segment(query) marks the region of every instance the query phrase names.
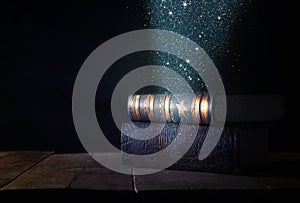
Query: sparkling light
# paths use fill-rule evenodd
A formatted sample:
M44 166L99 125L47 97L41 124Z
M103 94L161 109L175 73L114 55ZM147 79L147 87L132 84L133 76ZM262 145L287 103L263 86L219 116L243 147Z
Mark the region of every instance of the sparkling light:
M235 28L243 22L243 16L249 11L250 5L252 0L178 0L145 0L144 8L146 15L138 17L146 18L147 24L144 28L168 30L185 36L196 42L210 57L214 62L223 59L232 59L228 65L220 64L216 64L219 71L225 68L230 68L231 72L238 73L241 71L238 64L241 57L240 53L236 52L230 48L230 42L233 40L242 42L243 33ZM181 75L191 84L206 88L202 81L201 76L191 70L190 66L191 62L189 58L183 61L178 59L171 58L168 54L163 55L157 54L158 62L172 68ZM187 47L181 46L182 51L189 50L190 53L199 51L199 48ZM178 50L178 45L175 44L167 48ZM171 78L174 76L160 74L160 77ZM163 40L169 39L158 39L159 45L163 46ZM167 84L173 87L178 79L174 78L174 84ZM209 73L207 71L203 71L202 76ZM201 63L201 59L198 61L193 61L193 63ZM232 38L234 32L234 36L239 36L238 39Z

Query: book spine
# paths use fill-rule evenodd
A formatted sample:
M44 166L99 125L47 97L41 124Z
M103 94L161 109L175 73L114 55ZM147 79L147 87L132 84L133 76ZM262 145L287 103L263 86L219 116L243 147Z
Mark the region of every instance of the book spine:
M179 94L175 95L167 94L137 94L129 96L128 101L128 113L132 121L137 122L177 123L190 124L202 124L209 125L212 119L219 120L215 110L223 107L219 106L221 100L226 100L226 123L230 124L249 123L247 124L260 123L268 123L280 120L283 116L284 99L282 95L210 95L206 92L201 93L191 94Z
M180 123L178 122L189 124L210 124L212 104L209 94L205 92L206 93L172 95L170 94L139 94L131 95L128 100L128 113L131 120L137 122L145 122L172 123Z

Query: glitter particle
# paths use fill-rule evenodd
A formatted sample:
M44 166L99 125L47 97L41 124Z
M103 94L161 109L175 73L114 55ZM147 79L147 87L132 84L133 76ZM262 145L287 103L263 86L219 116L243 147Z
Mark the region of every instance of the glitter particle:
M180 0L176 1L168 0L147 0L145 4L142 4L146 12L138 17L146 18L147 25L146 27L150 29L157 29L168 30L185 36L196 42L202 48L209 53L210 57L217 60L227 57L232 53L233 57L233 65L229 63L229 67L223 67L233 69L235 73L239 73L238 66L234 63L239 61L241 57L239 53L235 52L229 47L230 41L235 24L239 25L244 20L243 16L246 12L250 12L249 8L252 0L224 0L220 1L214 0ZM184 61L188 64L185 64L181 61L172 59L167 55L162 56L161 54L156 55L158 61L163 64L172 64L172 66L180 72L181 71L188 77L194 78L192 82L201 83L202 80L184 67L191 63L189 58ZM194 52L199 52L200 48L196 47L186 47L182 39L166 48L171 50L180 49L177 54L180 56L181 51L191 51L190 55ZM164 46L164 41L169 39L161 39L158 46ZM193 63L201 63L202 59L200 56L198 61L193 61ZM243 34L238 29L239 35ZM241 38L236 40L243 40L242 36ZM203 69L203 74L207 74Z

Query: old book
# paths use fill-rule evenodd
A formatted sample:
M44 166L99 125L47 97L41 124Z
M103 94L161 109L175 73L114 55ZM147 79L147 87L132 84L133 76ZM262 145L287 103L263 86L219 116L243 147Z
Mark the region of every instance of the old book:
M184 125L181 126L181 131L179 131L179 124L170 124L153 123L150 127L148 123L136 122L134 123L124 123L122 127L121 144L121 148L124 153L123 156L123 160L124 164L134 167L149 168L153 168L168 159L176 157L180 160L168 168L170 169L190 170L201 171L220 172L231 173L237 173L246 168L259 166L265 162L267 158L268 146L268 129L264 128L250 128L252 129L225 127L218 143L210 155L205 160L199 160L199 153L208 131L208 126ZM178 150L185 145L185 143L191 139L189 132L196 128L199 128L192 145L183 157L177 157ZM167 147L170 146L169 149L171 153L165 154L154 159L148 158L135 160L132 155L142 155L154 153ZM146 140L140 140L129 137L128 134L135 134L136 137L141 136L142 132L145 136L158 135L153 138ZM180 142L176 144L172 143L175 138L180 140ZM141 132L134 127L146 129ZM213 131L218 129L211 127Z
M135 94L130 96L128 100L128 113L132 121L137 122L146 122L171 123L200 124L209 124L212 119L218 119L218 117L215 113L215 108L223 108L218 106L220 99L224 99L225 95L216 95L212 96L205 92L201 93L191 94L179 94L175 95L169 94ZM226 123L242 123L265 122L271 122L275 120L278 120L283 117L284 99L282 95L226 95L227 106L226 119Z

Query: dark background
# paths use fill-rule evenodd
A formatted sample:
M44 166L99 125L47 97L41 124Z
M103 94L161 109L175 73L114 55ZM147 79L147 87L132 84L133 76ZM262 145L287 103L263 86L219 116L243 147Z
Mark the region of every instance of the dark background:
M92 51L102 43L115 36L133 30L142 29L145 22L141 15L144 11L140 0L121 1L114 0L108 1L57 2L35 1L12 1L1 3L0 12L0 51L1 56L0 89L0 150L54 150L58 152L79 152L84 150L78 138L73 124L71 103L73 87L76 76L83 62ZM236 93L250 94L261 93L267 94L276 93L285 95L285 115L283 119L273 125L270 137L270 151L300 151L297 142L297 133L289 133L293 130L297 130L291 117L296 115L294 106L295 96L291 89L297 86L297 80L294 80L293 63L296 59L295 54L291 47L296 47L296 35L295 30L298 26L295 19L296 14L293 10L294 6L287 2L261 1L253 1L255 25L254 31L243 44L235 48L244 54L239 65L241 70L240 74L233 74L229 67L221 71L227 93L231 94ZM246 26L236 29L248 29Z

